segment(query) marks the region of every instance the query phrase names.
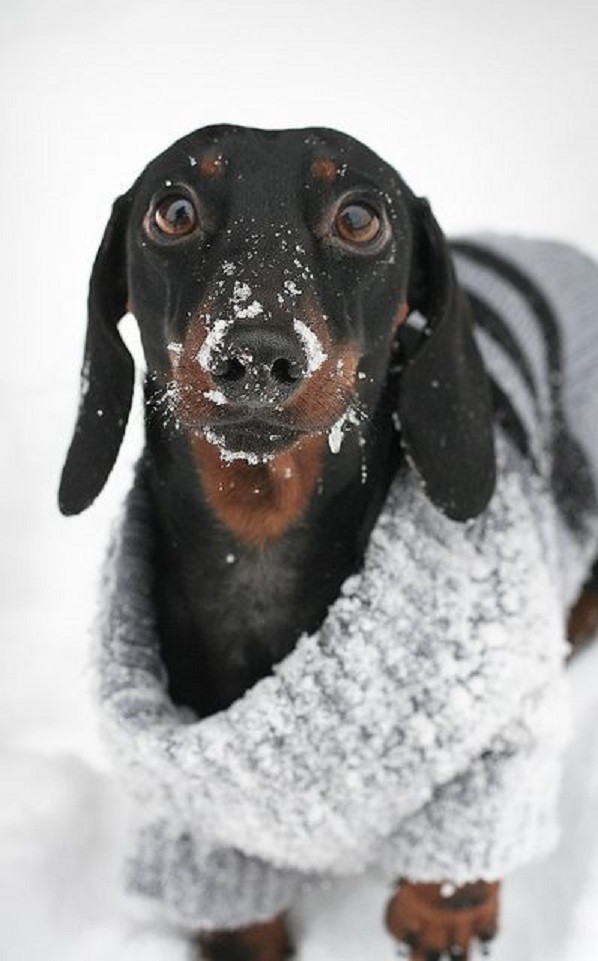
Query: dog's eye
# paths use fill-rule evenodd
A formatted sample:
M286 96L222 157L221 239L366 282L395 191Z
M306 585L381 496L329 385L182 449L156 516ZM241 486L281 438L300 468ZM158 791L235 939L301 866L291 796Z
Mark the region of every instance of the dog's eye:
M156 207L154 213L154 222L157 228L162 233L174 237L179 237L189 234L195 229L198 219L196 210L191 200L186 197L177 195L169 195L161 200Z
M351 244L364 244L373 241L380 231L380 219L370 208L361 204L351 203L340 209L335 218L334 224L336 232L341 239Z

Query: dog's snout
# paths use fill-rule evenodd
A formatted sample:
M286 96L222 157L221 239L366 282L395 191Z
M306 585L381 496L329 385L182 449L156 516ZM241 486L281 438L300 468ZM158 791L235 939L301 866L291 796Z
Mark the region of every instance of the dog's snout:
M280 330L265 330L261 327L236 329L226 337L219 350L213 354L209 368L213 380L229 401L240 402L252 407L284 403L296 390L306 374L307 362L302 344L291 335Z

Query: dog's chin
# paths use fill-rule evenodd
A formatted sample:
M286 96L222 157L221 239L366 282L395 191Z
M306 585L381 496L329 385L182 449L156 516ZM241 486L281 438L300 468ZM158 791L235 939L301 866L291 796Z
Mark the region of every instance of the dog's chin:
M299 441L301 437L306 436L306 432L284 426L265 424L255 421L221 425L203 428L202 433L207 440L219 448L222 459L231 461L240 460L250 464L267 463Z

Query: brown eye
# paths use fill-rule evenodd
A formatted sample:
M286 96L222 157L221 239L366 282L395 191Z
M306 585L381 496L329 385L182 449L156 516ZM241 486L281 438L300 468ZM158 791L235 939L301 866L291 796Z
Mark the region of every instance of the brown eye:
M161 233L174 237L184 236L192 232L196 227L198 218L194 205L189 199L183 196L170 195L162 199L155 208L154 217L155 225Z
M364 244L374 240L380 230L380 221L377 215L369 208L360 204L349 204L341 209L337 214L334 223L337 234L344 241L355 244Z

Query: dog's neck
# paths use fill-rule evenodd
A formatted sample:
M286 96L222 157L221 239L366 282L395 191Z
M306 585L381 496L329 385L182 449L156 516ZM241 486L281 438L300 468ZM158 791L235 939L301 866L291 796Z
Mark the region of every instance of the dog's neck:
M348 434L337 454L329 451L327 437L318 437L269 466L222 462L216 447L181 434L168 440L148 423L147 470L155 508L158 541L156 595L162 651L174 700L189 705L202 716L227 706L292 650L301 633L317 630L345 579L357 569L398 462L398 440L389 416L380 412L368 426L369 435Z

